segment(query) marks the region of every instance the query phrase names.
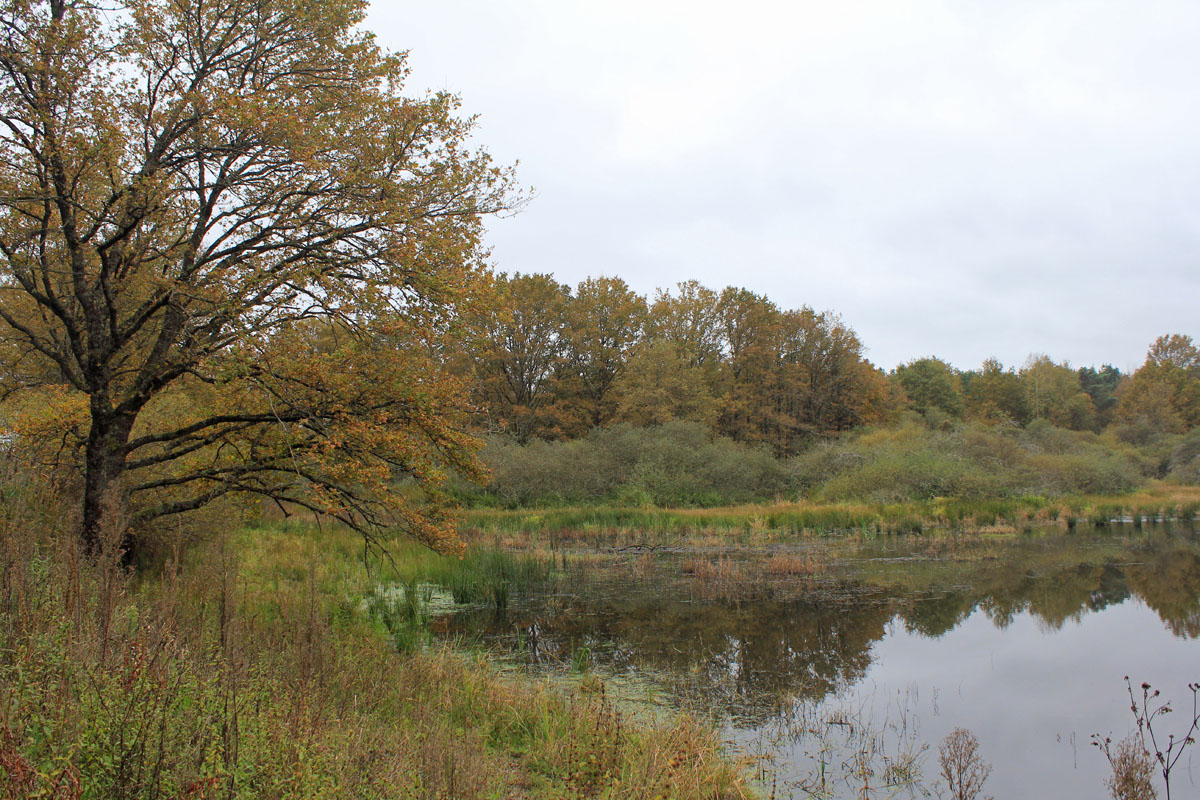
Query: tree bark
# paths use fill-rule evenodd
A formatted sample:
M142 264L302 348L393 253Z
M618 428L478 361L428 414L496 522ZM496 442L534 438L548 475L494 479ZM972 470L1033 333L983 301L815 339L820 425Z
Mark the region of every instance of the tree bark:
M111 412L98 412L94 408L85 455L83 514L80 537L84 550L90 556L98 555L104 547L106 528L119 523L124 500L121 490L121 480L125 470L127 447L134 420L133 415L121 415Z

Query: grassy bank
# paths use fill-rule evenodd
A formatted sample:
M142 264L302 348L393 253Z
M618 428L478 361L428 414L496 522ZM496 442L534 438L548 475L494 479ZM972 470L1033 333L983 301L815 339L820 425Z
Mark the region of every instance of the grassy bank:
M1019 529L1037 524L1054 524L1072 528L1081 525L1102 525L1114 519L1195 518L1200 511L1200 488L1156 482L1139 491L1115 495L1069 495L1052 499L1039 496L989 500L949 498L891 503L817 502L754 504L716 508L675 508L600 506L513 510L471 510L464 513L464 525L470 536L521 536L602 541L635 540L654 542L709 536L722 540L748 541L840 532L909 533L935 528L952 530Z
M360 797L397 798L733 798L747 795L741 774L721 753L711 730L691 718L633 719L617 709L597 678L583 678L570 693L495 674L483 657L415 646L411 634L424 606L411 592L434 576L450 590L532 582L548 567L539 560L474 554L459 562L393 543L398 577L377 560L371 575L362 567L360 539L343 531L261 526L200 545L135 580L118 569L81 561L63 541L53 544L16 516L0 516L3 527L0 635L0 796L70 798Z

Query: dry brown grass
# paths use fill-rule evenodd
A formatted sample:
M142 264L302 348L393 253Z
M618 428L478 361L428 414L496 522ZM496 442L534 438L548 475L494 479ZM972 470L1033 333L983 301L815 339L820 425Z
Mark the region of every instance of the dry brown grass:
M980 800L984 786L993 766L981 757L978 740L972 732L963 728L956 728L939 743L938 751L939 773L946 784L951 800Z
M764 575L747 562L720 556L715 559L700 557L688 557L680 563L680 571L689 578L693 596L705 600L733 601L750 599L761 593L765 585Z
M643 577L654 574L657 567L657 556L652 552L645 552L634 560L632 566L634 574Z
M1108 753L1112 772L1106 779L1106 785L1113 800L1156 800L1158 794L1153 782L1157 769L1157 765L1154 759L1135 737L1129 737L1118 743L1114 752Z
M766 570L769 575L777 577L810 577L821 573L825 567L811 555L804 555L788 553L781 553L772 556L767 562Z

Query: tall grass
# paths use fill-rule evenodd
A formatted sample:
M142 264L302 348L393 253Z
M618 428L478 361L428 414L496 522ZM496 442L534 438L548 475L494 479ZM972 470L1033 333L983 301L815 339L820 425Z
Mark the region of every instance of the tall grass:
M407 538L380 539L381 549L364 550L360 538L343 530L315 531L310 524L263 520L247 526L245 535L259 540L260 546L270 548L272 558L298 558L298 549L307 548L316 534L327 548L325 555L332 560L341 579L355 579L364 570L387 589L374 602L378 606L385 596L388 603L399 603L398 612L412 618L420 615L407 609L421 605L422 589L432 585L449 592L456 603L503 606L509 597L540 587L552 578L556 562L551 554L529 551L517 552L471 543L461 557L439 554ZM266 575L259 576L265 581L278 582L277 562L272 561Z
M553 560L531 553L515 553L489 548L472 547L468 551L463 559L441 557L427 565L420 573L423 580L443 586L450 591L456 603L484 603L500 608L506 606L510 595L543 585L552 577Z
M509 536L513 544L577 542L618 546L669 544L678 540L708 537L727 542L731 540L747 543L816 534L855 532L868 534L919 533L927 529L974 530L994 528L1020 530L1033 525L1074 526L1081 522L1103 524L1116 519L1195 519L1200 512L1200 487L1186 487L1159 481L1140 491L1118 495L1069 495L1053 498L1038 495L998 499L935 498L930 500L889 503L836 502L771 503L700 509L629 507L589 507L516 510L475 509L464 512L464 526L471 535Z
M267 525L220 537L175 555L159 568L133 576L110 562L80 560L69 536L52 535L32 504L19 514L9 504L0 521L0 796L75 798L465 798L590 796L729 798L747 794L740 772L721 754L711 730L684 716L657 723L621 715L593 677L568 696L522 679L501 679L481 659L397 642L396 631L418 627L423 610L421 579L436 572L432 559L397 557L399 577L364 570L357 539L342 531ZM488 568L502 574L521 567L502 561Z

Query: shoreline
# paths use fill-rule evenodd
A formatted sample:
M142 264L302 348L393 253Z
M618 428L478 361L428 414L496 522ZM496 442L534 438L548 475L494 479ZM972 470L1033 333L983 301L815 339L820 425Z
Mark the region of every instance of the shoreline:
M808 536L847 533L898 534L942 530L957 532L1015 532L1037 525L1057 525L1070 530L1082 525L1099 526L1118 521L1193 520L1200 516L1200 488L1158 482L1142 490L1120 495L1071 495L1055 498L1037 496L997 499L938 498L897 503L842 502L832 503L786 502L702 508L628 507L608 505L510 509L466 509L461 512L460 530L469 542L488 535L503 541L506 546L520 546L523 538L533 545L542 545L541 539L562 542L601 540L659 543L698 538L734 538L741 543L778 541Z

